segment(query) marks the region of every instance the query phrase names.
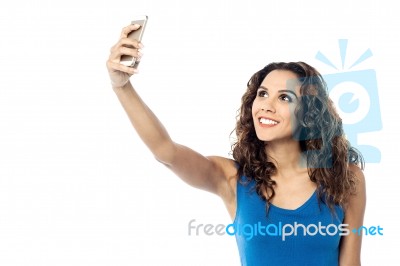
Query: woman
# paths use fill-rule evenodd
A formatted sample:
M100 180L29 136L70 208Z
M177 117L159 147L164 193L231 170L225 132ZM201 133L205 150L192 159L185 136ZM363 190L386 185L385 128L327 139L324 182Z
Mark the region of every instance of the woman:
M158 119L141 99L128 79L138 70L120 64L120 55L129 55L141 60L141 43L127 39L129 32L139 29L137 24L123 28L119 41L112 47L107 66L114 90L136 131L158 161L165 165L190 185L216 194L221 197L235 225L235 232L242 265L360 265L361 236L350 231L362 226L366 199L362 157L349 144L343 135L342 124L327 94L325 84L320 74L312 67L302 62L294 63L276 63L270 64L252 76L242 100L242 104L236 127L237 140L232 147L234 160L216 156L205 157L187 147L174 142ZM253 231L250 238L249 228Z

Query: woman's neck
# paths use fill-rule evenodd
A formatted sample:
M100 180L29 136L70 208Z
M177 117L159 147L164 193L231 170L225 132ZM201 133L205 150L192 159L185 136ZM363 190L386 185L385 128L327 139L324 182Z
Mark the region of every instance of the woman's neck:
M305 171L306 167L305 159L301 152L300 145L298 141L290 141L284 143L268 142L265 147L265 150L268 156L268 161L273 162L280 173L298 171Z

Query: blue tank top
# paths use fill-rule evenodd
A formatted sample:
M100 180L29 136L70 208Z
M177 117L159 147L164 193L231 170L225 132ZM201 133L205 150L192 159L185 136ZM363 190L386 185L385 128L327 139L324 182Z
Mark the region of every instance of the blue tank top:
M235 235L242 266L331 266L337 266L339 257L339 244L341 235L344 231L342 225L344 214L342 207L335 206L336 215L332 214L327 205L322 201L318 201L317 191L301 206L294 210L290 210L271 205L267 217L265 207L265 203L255 191L255 181L253 180L245 186L237 181L237 208L234 222L228 230ZM241 180L247 180L243 176Z

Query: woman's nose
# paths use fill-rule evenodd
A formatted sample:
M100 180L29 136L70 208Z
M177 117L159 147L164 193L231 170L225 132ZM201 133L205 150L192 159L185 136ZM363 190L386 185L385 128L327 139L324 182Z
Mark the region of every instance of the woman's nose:
M275 105L275 104L273 100L274 99L268 98L264 100L261 104L261 109L262 111L275 113L276 112Z

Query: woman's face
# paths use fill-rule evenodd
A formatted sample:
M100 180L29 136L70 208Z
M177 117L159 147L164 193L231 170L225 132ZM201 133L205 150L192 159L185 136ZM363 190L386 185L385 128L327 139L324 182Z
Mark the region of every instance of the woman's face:
M269 142L287 140L293 140L293 136L297 127L297 121L294 112L295 108L300 100L300 84L296 74L287 70L274 70L267 75L261 84L257 91L256 97L252 106L252 113L255 129L257 136L260 140Z

